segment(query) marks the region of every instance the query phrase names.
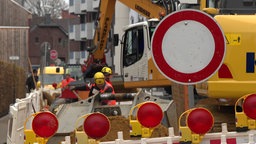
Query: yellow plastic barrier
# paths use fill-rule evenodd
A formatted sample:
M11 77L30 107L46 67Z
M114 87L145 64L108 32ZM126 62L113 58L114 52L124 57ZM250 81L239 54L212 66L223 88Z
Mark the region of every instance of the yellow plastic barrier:
M33 143L42 144L46 144L49 138L55 134L58 128L58 121L54 114L53 114L50 112L37 112L39 113L35 113L29 116L24 123L24 144L35 144ZM31 117L35 117L34 118L32 122L32 131L31 129L27 129L26 126L28 121ZM43 132L45 131L49 133L47 133ZM49 124L50 122L50 126ZM43 131L42 129L43 127Z
M236 101L235 108L236 123L236 130L240 132L250 130L255 130L256 128L256 122L255 117L256 119L256 114L253 113L254 109L254 105L256 104L256 94L249 94L240 98Z
M207 110L204 108L193 108L195 109L190 109L181 114L181 115L179 118L179 128L181 135L180 142L185 143L199 144L204 136L204 134L212 128L214 122L212 114ZM196 127L191 128L189 126L189 122L192 123L202 123L199 125L203 127L197 127L195 125L197 124L193 124ZM186 117L186 124L183 126L181 126L181 120L185 115ZM196 111L199 110L196 114L190 117L189 116L191 113ZM201 121L198 121L198 119L201 119ZM197 132L195 132L195 131L199 131ZM193 133L193 129L194 131ZM192 119L189 119L190 118ZM207 119L204 119L205 118Z

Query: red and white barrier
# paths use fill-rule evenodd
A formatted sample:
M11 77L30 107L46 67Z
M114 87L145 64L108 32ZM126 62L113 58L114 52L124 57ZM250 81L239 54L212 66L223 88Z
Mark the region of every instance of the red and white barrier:
M200 143L201 144L255 144L256 142L256 130L251 130L247 132L228 132L227 129L227 124L223 122L222 127L222 132L216 133L208 133L204 135L204 137ZM118 138L114 141L103 142L99 142L99 144L179 144L179 140L181 139L181 136L176 136L175 137L173 128L169 128L169 136L167 137L147 138L142 138L139 140L124 140L123 137L123 132L121 131L117 133ZM70 144L70 138L67 138L68 136L64 139L66 140L60 143L64 144Z
M223 123L222 126L222 132L216 133L208 133L204 135L204 137L200 143L201 144L255 144L256 142L256 130L251 130L247 132L228 132L226 123ZM140 140L125 140L124 141L122 132L118 132L118 139L117 139L114 141L104 142L100 142L100 144L178 144L181 137L182 136L175 136L173 130L173 128L169 128L169 135L168 137L148 138L143 138Z

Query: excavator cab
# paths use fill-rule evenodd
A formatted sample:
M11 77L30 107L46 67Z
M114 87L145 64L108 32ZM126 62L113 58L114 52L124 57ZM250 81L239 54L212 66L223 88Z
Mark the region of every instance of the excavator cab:
M150 20L130 25L124 28L125 33L124 34L122 41L121 68L121 72L124 77L124 86L127 88L146 87L170 86L171 82L162 75L160 73L154 64L152 60L151 51L151 44L150 46L152 36L155 29L159 21L158 19L150 19Z

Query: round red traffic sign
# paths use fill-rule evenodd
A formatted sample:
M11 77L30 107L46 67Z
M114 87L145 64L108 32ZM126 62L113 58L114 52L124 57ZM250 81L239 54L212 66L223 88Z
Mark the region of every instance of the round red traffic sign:
M58 52L55 50L51 50L50 53L50 57L53 61L54 60L58 58Z
M181 10L170 14L163 19L158 25L155 30L153 35L151 44L153 61L158 68L161 73L169 79L177 83L184 84L195 84L204 81L212 76L220 67L223 62L226 50L225 39L223 32L217 22L209 15L203 12L196 10L188 9L190 10Z

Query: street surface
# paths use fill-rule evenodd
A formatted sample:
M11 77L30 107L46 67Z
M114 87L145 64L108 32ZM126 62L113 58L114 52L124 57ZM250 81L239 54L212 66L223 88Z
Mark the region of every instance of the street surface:
M9 115L8 114L0 118L0 130L1 128L0 133L0 144L6 144L7 138L7 131L8 121Z

